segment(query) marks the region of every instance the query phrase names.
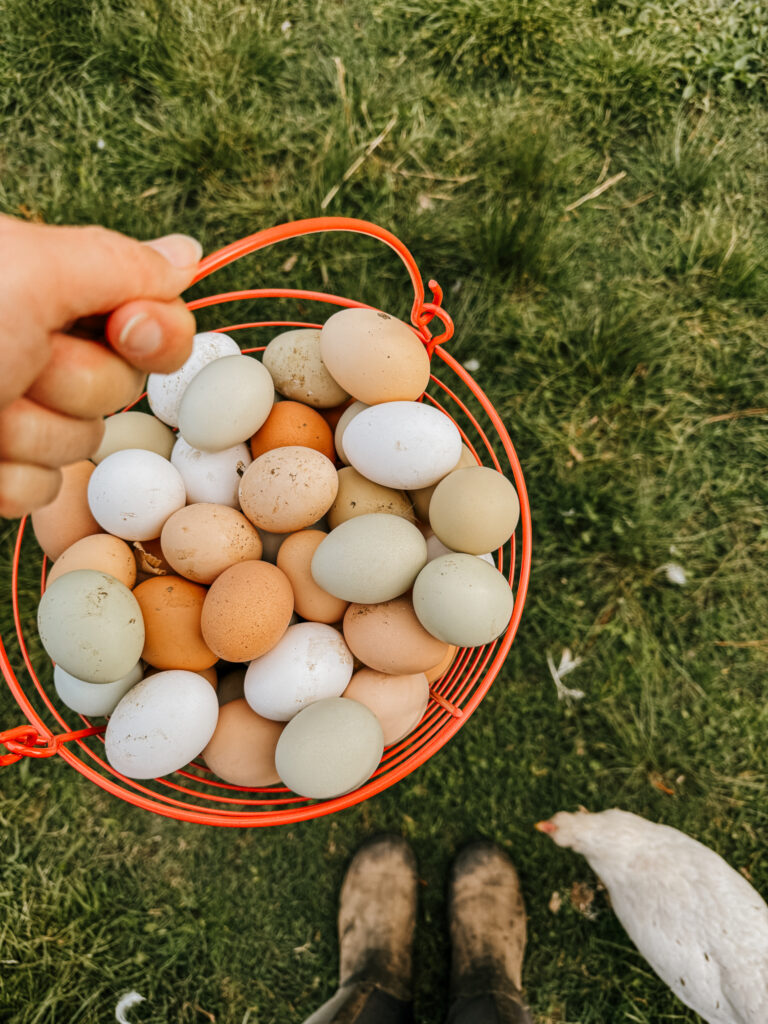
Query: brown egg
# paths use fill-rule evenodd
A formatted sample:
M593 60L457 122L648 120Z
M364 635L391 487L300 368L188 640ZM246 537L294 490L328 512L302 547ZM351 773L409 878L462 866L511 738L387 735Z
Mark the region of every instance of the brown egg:
M267 419L250 440L250 448L254 459L268 451L286 446L301 446L310 448L320 452L333 462L335 457L331 428L320 413L299 402L283 401L275 404Z
M215 665L202 670L196 670L196 673L206 679L218 693L218 677ZM144 678L165 670L149 666L144 673Z
M367 404L405 400L415 401L424 391L429 381L430 363L425 346L413 330L400 320L375 309L349 308L333 314L325 323L320 333L320 352L324 363L333 377L350 395Z
M83 537L104 532L91 513L88 503L87 494L88 483L95 467L91 461L85 460L62 467L62 485L54 501L32 513L31 521L34 532L40 546L49 558L56 559L68 548Z
M317 548L327 534L319 530L304 530L292 534L285 538L279 549L277 557L277 565L289 579L294 593L295 609L298 615L307 620L329 624L334 624L340 621L348 606L347 602L332 595L318 586L311 574L310 568L312 557Z
M343 694L344 697L355 700L369 708L377 718L382 728L385 746L399 742L417 726L424 714L429 700L429 686L425 674L391 675L363 668L354 674Z
M416 514L420 520L426 524L429 524L429 507L432 496L439 482L430 486L408 492ZM477 460L467 445L462 443L462 454L457 464L452 468L451 473L458 469L478 466Z
M136 564L132 549L122 539L101 533L81 538L63 552L55 562L48 574L46 586L65 573L81 569L91 569L107 573L116 578L130 589L136 582Z
M136 587L133 592L140 606L145 626L145 643L141 658L158 669L182 669L198 672L214 665L218 657L205 643L201 630L201 615L206 592L204 587L177 576L163 576L147 580Z
M335 499L339 481L333 463L321 453L305 447L289 446L267 452L253 461L241 479L239 493L241 507L248 519L258 527L276 533L292 532L304 529L316 522L326 513Z
M354 468L348 466L338 470L338 489L337 496L327 514L328 523L331 529L351 518L369 513L383 513L397 515L415 523L415 518L411 504L404 492L375 483L364 477Z
M445 656L434 666L425 672L427 680L430 685L435 682L449 670L458 652L458 648L454 646L449 646Z
M246 662L262 655L275 646L287 629L293 612L293 592L287 576L277 567L262 561L246 561L230 566L211 584L203 606L201 625L205 642L219 657L232 662Z
M210 503L195 503L178 510L164 524L160 540L163 555L175 572L198 583L209 584L229 566L242 561L260 559L262 554L262 543L257 530L243 514L229 506Z
M275 752L278 740L286 724L265 719L252 710L244 699L240 698L228 702L220 708L218 720L213 736L203 751L202 756L206 764L219 778L233 785L245 787L267 787L280 782L275 766Z
M377 604L351 604L345 613L343 629L345 639L351 651L369 668L395 675L402 675L423 672L437 664L445 655L448 645L427 632L416 617L410 596L407 594L392 600Z

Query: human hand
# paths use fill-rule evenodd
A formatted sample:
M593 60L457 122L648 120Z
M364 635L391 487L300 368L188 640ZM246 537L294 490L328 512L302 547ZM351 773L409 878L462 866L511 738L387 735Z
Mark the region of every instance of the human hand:
M202 251L199 243L185 235L173 235L143 243L101 227L60 227L31 224L0 215L0 517L18 517L53 501L61 482L59 467L92 456L103 438L103 417L125 406L142 394L146 372L173 372L189 357L195 326L194 319L178 295L192 282Z

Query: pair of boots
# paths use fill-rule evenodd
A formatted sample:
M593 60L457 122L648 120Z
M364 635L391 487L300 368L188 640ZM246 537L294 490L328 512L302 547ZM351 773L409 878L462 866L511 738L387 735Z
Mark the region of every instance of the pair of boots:
M412 947L416 918L418 880L415 857L406 841L396 836L380 836L368 842L353 856L341 889L339 913L340 970L338 991L304 1024L411 1024L412 1020ZM449 917L452 952L450 1007L446 1024L533 1024L521 994L521 974L526 935L525 909L515 868L504 852L493 843L482 841L463 848L453 864L449 886Z

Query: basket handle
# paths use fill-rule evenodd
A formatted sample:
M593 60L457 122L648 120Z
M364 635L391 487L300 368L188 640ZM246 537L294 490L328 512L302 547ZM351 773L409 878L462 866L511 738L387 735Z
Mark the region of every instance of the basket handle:
M331 216L305 219L286 223L262 230L230 244L207 256L202 260L192 284L197 283L217 270L244 256L284 240L304 235L332 231L345 231L369 236L381 240L397 253L407 268L414 290L414 301L411 312L411 322L427 348L430 358L436 346L447 343L454 334L454 326L451 318L441 305L443 293L436 281L430 279L429 286L432 293L432 301L425 301L425 290L416 262L407 247L391 232L371 222L353 218ZM443 325L444 331L434 339L428 325L435 316ZM301 291L289 290L298 297L307 297Z

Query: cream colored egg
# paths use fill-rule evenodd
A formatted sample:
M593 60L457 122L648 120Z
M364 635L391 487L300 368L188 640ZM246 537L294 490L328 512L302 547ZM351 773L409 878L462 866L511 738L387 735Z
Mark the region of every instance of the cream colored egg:
M424 391L429 381L430 365L426 347L413 330L400 320L378 310L363 308L349 308L335 313L325 322L320 335L320 350L323 361L334 378L350 395L368 404L417 399Z
M437 483L427 487L409 491L409 496L416 514L422 522L429 524L429 505ZM469 447L463 443L461 456L458 462L449 472L462 468L468 468L479 465L477 460Z
M388 746L401 741L416 727L424 715L429 699L429 685L425 674L391 675L363 668L354 674L343 696L361 703L370 709L376 716L382 728L384 745Z
M354 417L364 410L370 407L362 402L356 401L346 408L341 415L336 426L334 434L334 444L338 458L345 464L349 466L349 461L343 447L343 435L347 427Z
M410 521L414 520L413 507L404 492L375 483L367 479L351 466L347 466L338 471L338 491L327 517L330 528L334 528L351 518L370 513L383 513L401 516Z
M276 390L285 397L299 401L318 409L332 408L344 402L349 396L332 376L323 362L320 351L320 331L316 329L300 329L284 332L271 340L264 351L262 361L272 376Z
M266 420L274 402L274 386L270 374L259 360L243 355L232 355L214 360L200 370L188 385L182 396L179 408L179 433L189 445L202 451L217 452L230 448L250 438Z
M519 519L520 503L514 486L502 473L488 467L477 466L470 468L455 470L438 483L432 496L429 509L430 524L439 540L450 549L478 555L501 547L512 535Z
M169 427L154 416L136 411L127 411L110 416L105 419L105 432L98 450L92 457L92 461L98 464L107 456L116 451L130 448L154 451L165 459L169 459L176 437Z

